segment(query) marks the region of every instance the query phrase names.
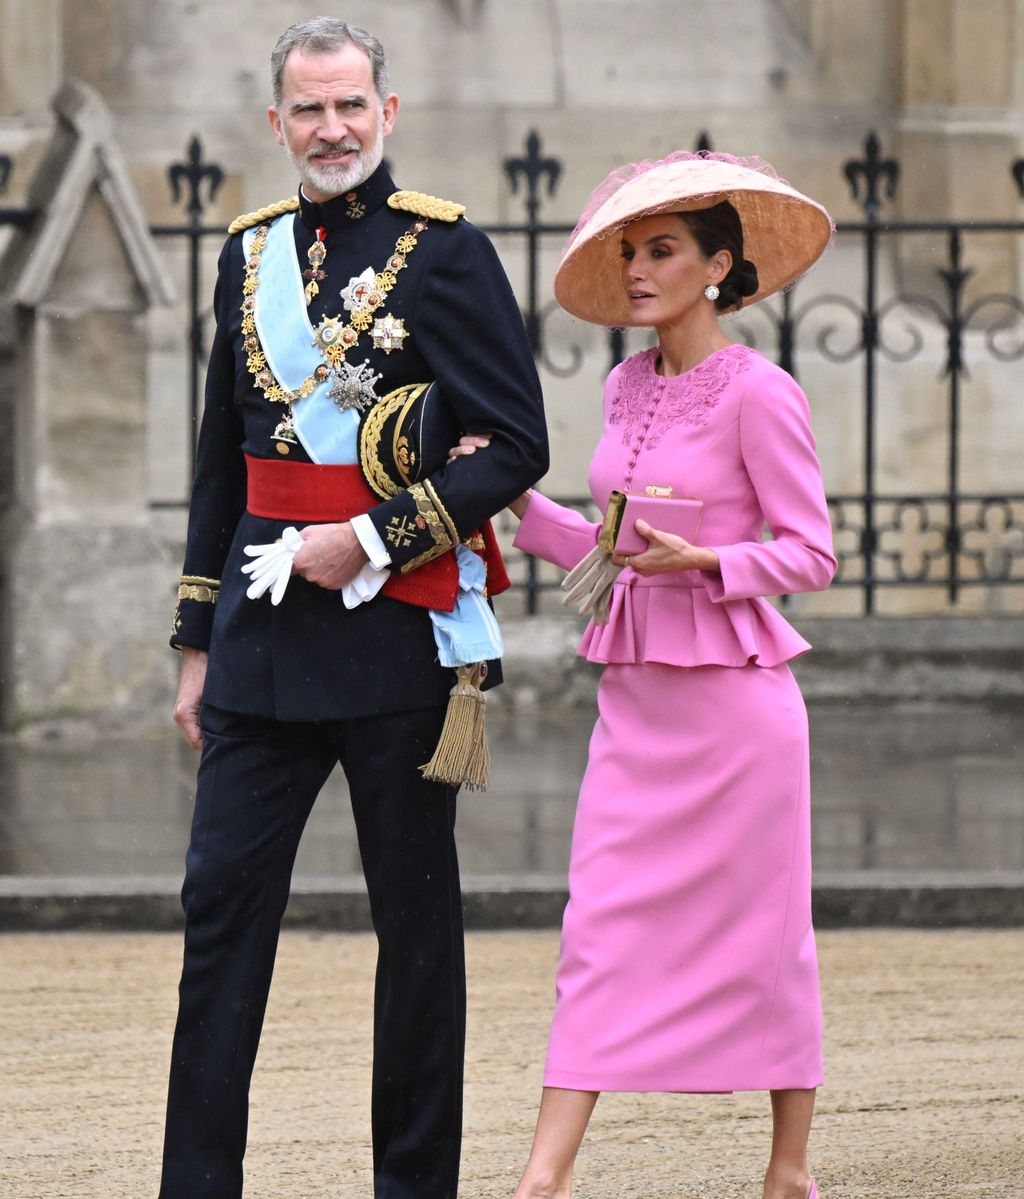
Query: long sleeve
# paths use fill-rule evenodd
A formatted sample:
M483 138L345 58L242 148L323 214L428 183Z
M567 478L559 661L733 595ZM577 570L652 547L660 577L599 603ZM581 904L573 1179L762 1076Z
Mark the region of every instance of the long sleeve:
M235 364L228 327L228 276L231 245L228 241L220 256L214 302L216 325L206 379L205 400L189 516L186 552L170 642L174 648L189 647L208 649L224 564L238 523L246 504L246 470L243 452L244 428L234 400Z
M802 391L790 377L778 371L771 386L751 387L743 397L739 418L740 445L743 462L773 540L714 546L720 561L720 576L705 575L708 593L715 602L822 590L829 584L838 565L832 549L832 534L807 401Z
M534 490L531 496L514 541L515 547L552 563L568 571L578 564L596 544L600 530L600 524L586 520L581 513L561 505Z
M492 442L485 451L455 459L397 496L372 509L369 516L387 548L395 568L406 572L450 549L535 482L548 468L548 451L540 386L519 309L493 246L480 231L462 220L441 233L415 303L415 333L418 349L429 366L463 433L490 433Z

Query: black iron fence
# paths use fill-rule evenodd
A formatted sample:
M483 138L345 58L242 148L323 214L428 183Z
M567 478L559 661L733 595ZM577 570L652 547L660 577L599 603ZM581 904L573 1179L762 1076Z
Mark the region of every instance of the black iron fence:
M859 285L841 293L814 291L814 280L796 285L779 300L758 306L732 328L798 378L807 360L843 365L859 374L862 426L858 488L829 496L840 568L834 587L858 589L865 614L874 612L882 589L924 588L942 592L948 605L955 606L966 588L1024 587L1024 490L964 490L963 447L964 393L971 361L983 354L1002 364L1024 360L1024 304L1016 290L975 295L968 286L977 274L965 243L982 236L1024 234L1024 220L913 221L888 219L884 206L896 198L901 168L872 133L865 139L862 156L845 162L841 169L864 218L837 224L837 238L860 245ZM880 369L907 364L922 354L937 330L945 344L938 385L945 394L945 477L930 491L878 490ZM512 192L523 196L525 220L486 228L495 238L521 240L526 262L523 313L535 357L550 373L564 377L579 371L584 353L572 346L566 363L551 360L547 322L557 308L553 300L541 300L539 276L542 249L564 239L572 227L543 220L544 199L554 195L563 174L563 163L544 154L539 133L529 133L522 154L505 160L503 168ZM189 365L188 479L192 473L205 353L203 239L224 237L224 228L204 220L225 176L218 164L205 162L199 139L191 139L185 160L167 170L173 199L185 207L184 223L153 226L154 237L183 240L188 247L186 351ZM883 253L894 238L941 240L942 258L926 291L881 290ZM536 612L541 593L555 585L529 560L519 582L527 612ZM608 331L607 368L621 360L627 348L623 330ZM29 210L0 207L0 224L27 226L34 217ZM1024 158L1009 164L1007 184L1024 197ZM10 160L0 155L0 195L11 173ZM154 507L183 507L186 500L154 500ZM696 149L710 150L709 138L702 134ZM1024 451L1024 399L1019 432ZM562 497L583 506L583 497Z

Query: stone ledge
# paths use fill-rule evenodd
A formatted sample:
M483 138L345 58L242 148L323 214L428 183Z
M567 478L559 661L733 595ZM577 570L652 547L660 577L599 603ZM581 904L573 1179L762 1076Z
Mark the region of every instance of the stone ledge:
M814 886L814 917L817 928L907 927L926 928L980 927L991 928L1024 927L1024 873L990 872L830 872L817 875ZM0 877L0 932L49 931L176 931L182 928L178 878L103 878ZM558 928L567 897L564 878L553 875L467 876L463 879L466 928L476 930ZM355 875L332 878L296 878L284 927L338 931L367 931L371 926L363 881Z
M1024 617L862 617L858 618L793 618L793 624L815 648L792 664L807 699L882 702L1024 702ZM526 708L546 703L568 706L592 702L600 668L577 657L575 652L582 627L569 616L503 617L506 684L495 693L496 702Z

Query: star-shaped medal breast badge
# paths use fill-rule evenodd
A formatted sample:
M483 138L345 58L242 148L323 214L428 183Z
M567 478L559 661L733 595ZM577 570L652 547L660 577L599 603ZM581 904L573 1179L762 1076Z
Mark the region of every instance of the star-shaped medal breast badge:
M384 317L376 319L371 332L374 348L382 350L387 354L403 348L405 339L408 335L402 318L396 318L389 314Z
M341 337L342 327L340 318L325 316L319 323L314 333L314 339L312 344L317 345L322 350L326 350L336 345Z
M340 291L340 295L346 311L353 311L363 306L374 287L376 277L376 273L373 267L367 267L360 275L350 278L348 285Z
M344 361L333 373L333 383L329 393L331 397L341 410L355 409L363 411L379 399L373 385L383 376L372 371L368 362L363 361L358 367Z

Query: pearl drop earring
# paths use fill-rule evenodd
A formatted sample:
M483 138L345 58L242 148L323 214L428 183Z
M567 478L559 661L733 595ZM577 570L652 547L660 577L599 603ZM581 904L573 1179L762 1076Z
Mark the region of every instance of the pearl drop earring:
M704 294L707 299L712 302L718 299L720 292L719 287L713 283L710 283L704 290Z

